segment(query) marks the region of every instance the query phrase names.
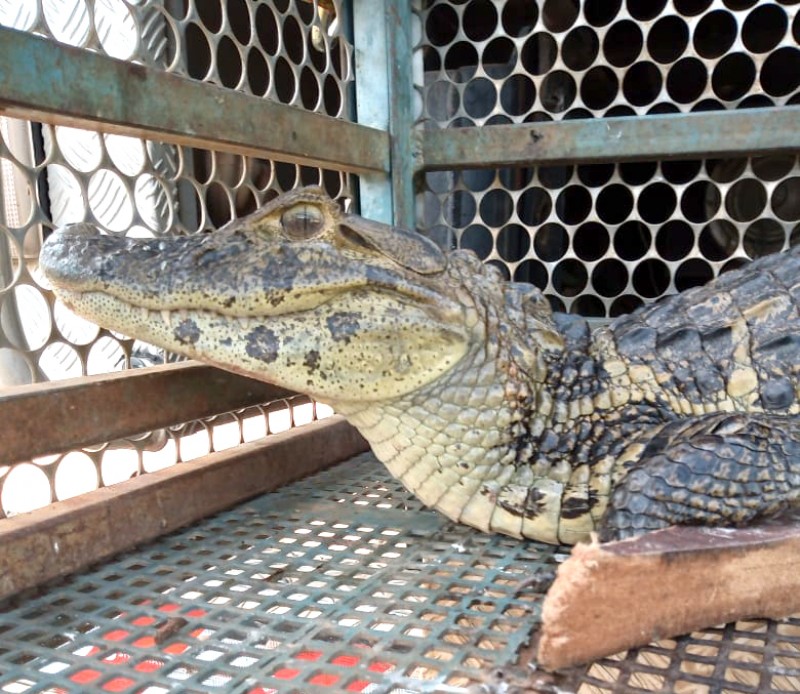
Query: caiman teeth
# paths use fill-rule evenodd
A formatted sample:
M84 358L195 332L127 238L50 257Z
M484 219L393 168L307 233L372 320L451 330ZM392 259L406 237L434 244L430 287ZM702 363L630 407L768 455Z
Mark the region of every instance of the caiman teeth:
M253 326L254 318L247 316L237 316L237 320L241 326L245 330L249 330Z
M160 312L161 318L168 328L172 328L171 316L171 312L163 308Z
M139 307L139 312L141 319L144 323L148 321L150 312L149 311L146 307Z

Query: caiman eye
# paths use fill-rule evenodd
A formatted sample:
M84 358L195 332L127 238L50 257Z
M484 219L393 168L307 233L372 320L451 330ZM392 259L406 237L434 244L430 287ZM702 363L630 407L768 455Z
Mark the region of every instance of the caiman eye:
M306 240L313 238L322 232L325 224L325 218L322 212L318 207L307 204L301 204L288 209L281 217L281 224L284 232L289 239L297 241Z

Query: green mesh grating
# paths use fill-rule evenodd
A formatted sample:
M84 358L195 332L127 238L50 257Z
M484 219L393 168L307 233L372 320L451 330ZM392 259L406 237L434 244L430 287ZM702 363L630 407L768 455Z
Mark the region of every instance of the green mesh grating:
M0 692L50 694L94 691L139 694L222 692L237 694L344 692L372 694L522 694L534 691L629 694L642 692L743 693L800 691L800 620L741 622L659 643L581 668L554 682L513 662L536 622L542 597L529 582L539 572L550 570L565 556L559 548L483 534L451 523L413 500L369 453L217 516L36 594L15 599L0 611Z
M52 588L40 596L18 599L0 615L0 692L75 692L93 690L111 692L308 692L458 691L480 682L499 663L508 663L528 636L540 595L518 590L536 566L552 563L555 549L481 534L456 526L412 500L369 454L205 521Z

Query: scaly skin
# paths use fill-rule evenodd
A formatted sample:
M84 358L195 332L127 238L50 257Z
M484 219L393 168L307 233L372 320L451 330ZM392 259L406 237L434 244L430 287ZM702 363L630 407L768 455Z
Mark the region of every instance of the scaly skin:
M344 213L318 189L303 189L286 194L252 215L211 234L144 241L105 236L82 224L54 233L42 249L41 265L59 297L78 313L102 325L218 366L294 389L331 404L362 432L378 457L421 500L451 518L481 529L553 543L575 543L597 529L603 539L624 537L675 523L739 524L797 502L800 487L800 248L761 260L712 283L642 309L591 335L583 319L552 313L542 293L532 286L505 282L467 251L444 254L424 237Z

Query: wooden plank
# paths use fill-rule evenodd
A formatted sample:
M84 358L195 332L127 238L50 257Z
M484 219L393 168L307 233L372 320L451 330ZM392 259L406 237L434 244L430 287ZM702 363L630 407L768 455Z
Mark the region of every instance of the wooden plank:
M81 496L55 503L41 509L0 521L0 599L60 576L64 576L255 496L330 466L367 449L366 441L341 416L335 416L223 452L213 453L197 461L181 464Z
M743 529L686 527L670 528L626 541L577 545L560 568L543 604L536 660L542 668L556 670L587 662L662 639L746 618L782 618L800 611L800 514L781 520L771 520Z
M140 369L11 388L0 394L0 411L2 415L2 435L0 439L0 465L117 439L168 426L264 403L294 395L293 391L193 362L184 362Z
M800 149L800 106L613 118L426 130L419 135L423 160L417 164L419 170L513 166L526 166L597 162L756 155Z
M0 27L0 114L50 123L123 134L177 144L356 172L389 170L389 137L386 132L190 79L67 45L23 32Z

